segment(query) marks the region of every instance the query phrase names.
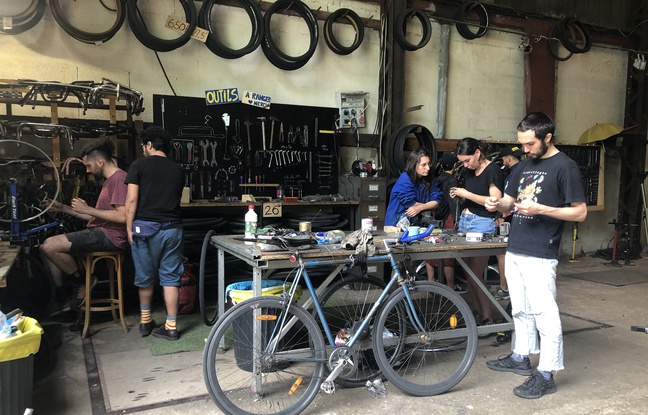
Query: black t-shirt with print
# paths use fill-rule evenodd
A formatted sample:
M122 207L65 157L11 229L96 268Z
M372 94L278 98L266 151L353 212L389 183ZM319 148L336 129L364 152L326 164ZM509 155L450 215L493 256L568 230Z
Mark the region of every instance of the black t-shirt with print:
M571 202L586 202L579 169L576 163L561 151L553 156L545 159L527 159L519 163L520 165L511 176L505 192L516 199L518 203L524 200L530 200L546 206L559 207L569 206ZM560 242L564 225L564 221L543 215L525 216L514 210L509 238L508 251L519 254L548 259L558 259Z

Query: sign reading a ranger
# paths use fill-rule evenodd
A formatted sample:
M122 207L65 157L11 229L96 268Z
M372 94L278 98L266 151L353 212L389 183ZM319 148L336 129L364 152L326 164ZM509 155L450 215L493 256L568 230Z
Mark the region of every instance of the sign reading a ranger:
M242 103L253 106L262 108L269 109L271 104L271 97L266 95L249 91L244 91L241 101Z

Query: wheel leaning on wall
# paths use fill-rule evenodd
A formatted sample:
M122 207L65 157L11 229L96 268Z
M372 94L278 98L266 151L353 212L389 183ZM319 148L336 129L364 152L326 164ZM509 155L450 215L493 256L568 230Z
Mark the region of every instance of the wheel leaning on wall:
M402 11L397 17L395 21L394 34L396 40L402 48L408 51L414 51L426 46L431 37L432 29L430 21L427 15L421 10L413 8L409 8ZM414 44L408 41L406 37L407 20L412 18L417 18L421 23L423 32L421 39L418 44Z

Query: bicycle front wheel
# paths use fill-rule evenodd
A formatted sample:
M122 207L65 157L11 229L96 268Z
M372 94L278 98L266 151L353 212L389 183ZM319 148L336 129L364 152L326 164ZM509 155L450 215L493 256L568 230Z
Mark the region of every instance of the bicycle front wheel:
M211 330L203 354L203 371L206 385L211 398L225 414L268 414L285 415L301 413L316 396L322 379L326 357L323 337L313 318L300 306L293 304L288 309L278 297L257 297L242 302L225 313Z
M475 358L478 336L474 317L466 302L452 290L441 284L428 282L419 282L410 287L405 286L390 297L374 325L373 345L382 372L387 379L406 393L417 396L430 396L444 393L459 383L468 372ZM394 310L400 307L409 311L405 330L399 330L400 322L393 320ZM412 298L411 308L402 289L408 289ZM415 322L416 317L422 326L422 331Z

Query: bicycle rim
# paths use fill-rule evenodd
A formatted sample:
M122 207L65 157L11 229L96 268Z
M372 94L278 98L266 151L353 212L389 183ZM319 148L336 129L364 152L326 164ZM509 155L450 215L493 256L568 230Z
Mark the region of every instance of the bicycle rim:
M389 333L389 336L373 336L373 344L378 358L378 362L385 377L406 393L417 396L429 396L444 393L459 383L468 372L475 358L477 343L477 332L474 317L469 307L461 297L448 288L437 283L420 282L415 284L410 292L415 315L427 331L421 334L408 317L405 331L399 331L397 323L390 317L396 307L408 307L404 292L400 290L390 298L377 319L375 328L377 332Z
M220 409L227 414L269 414L284 415L301 413L315 397L318 392L324 369L325 353L324 340L313 318L301 306L291 305L288 310L277 297L258 297L242 302L225 313L211 330L203 355L203 373L209 394ZM277 344L273 352L266 352L272 344Z
M320 298L320 303L332 335L353 335L384 289L386 283L374 277L352 276L348 277L344 276L326 290ZM367 380L376 379L381 373L372 347L371 334L373 322L369 323L359 341L355 343L352 349L354 366L348 365L351 370L341 372L335 381L339 384L346 387L355 387L364 386ZM313 317L320 323L318 313L313 309ZM399 313L397 317L402 319L404 324L405 317L404 313Z

